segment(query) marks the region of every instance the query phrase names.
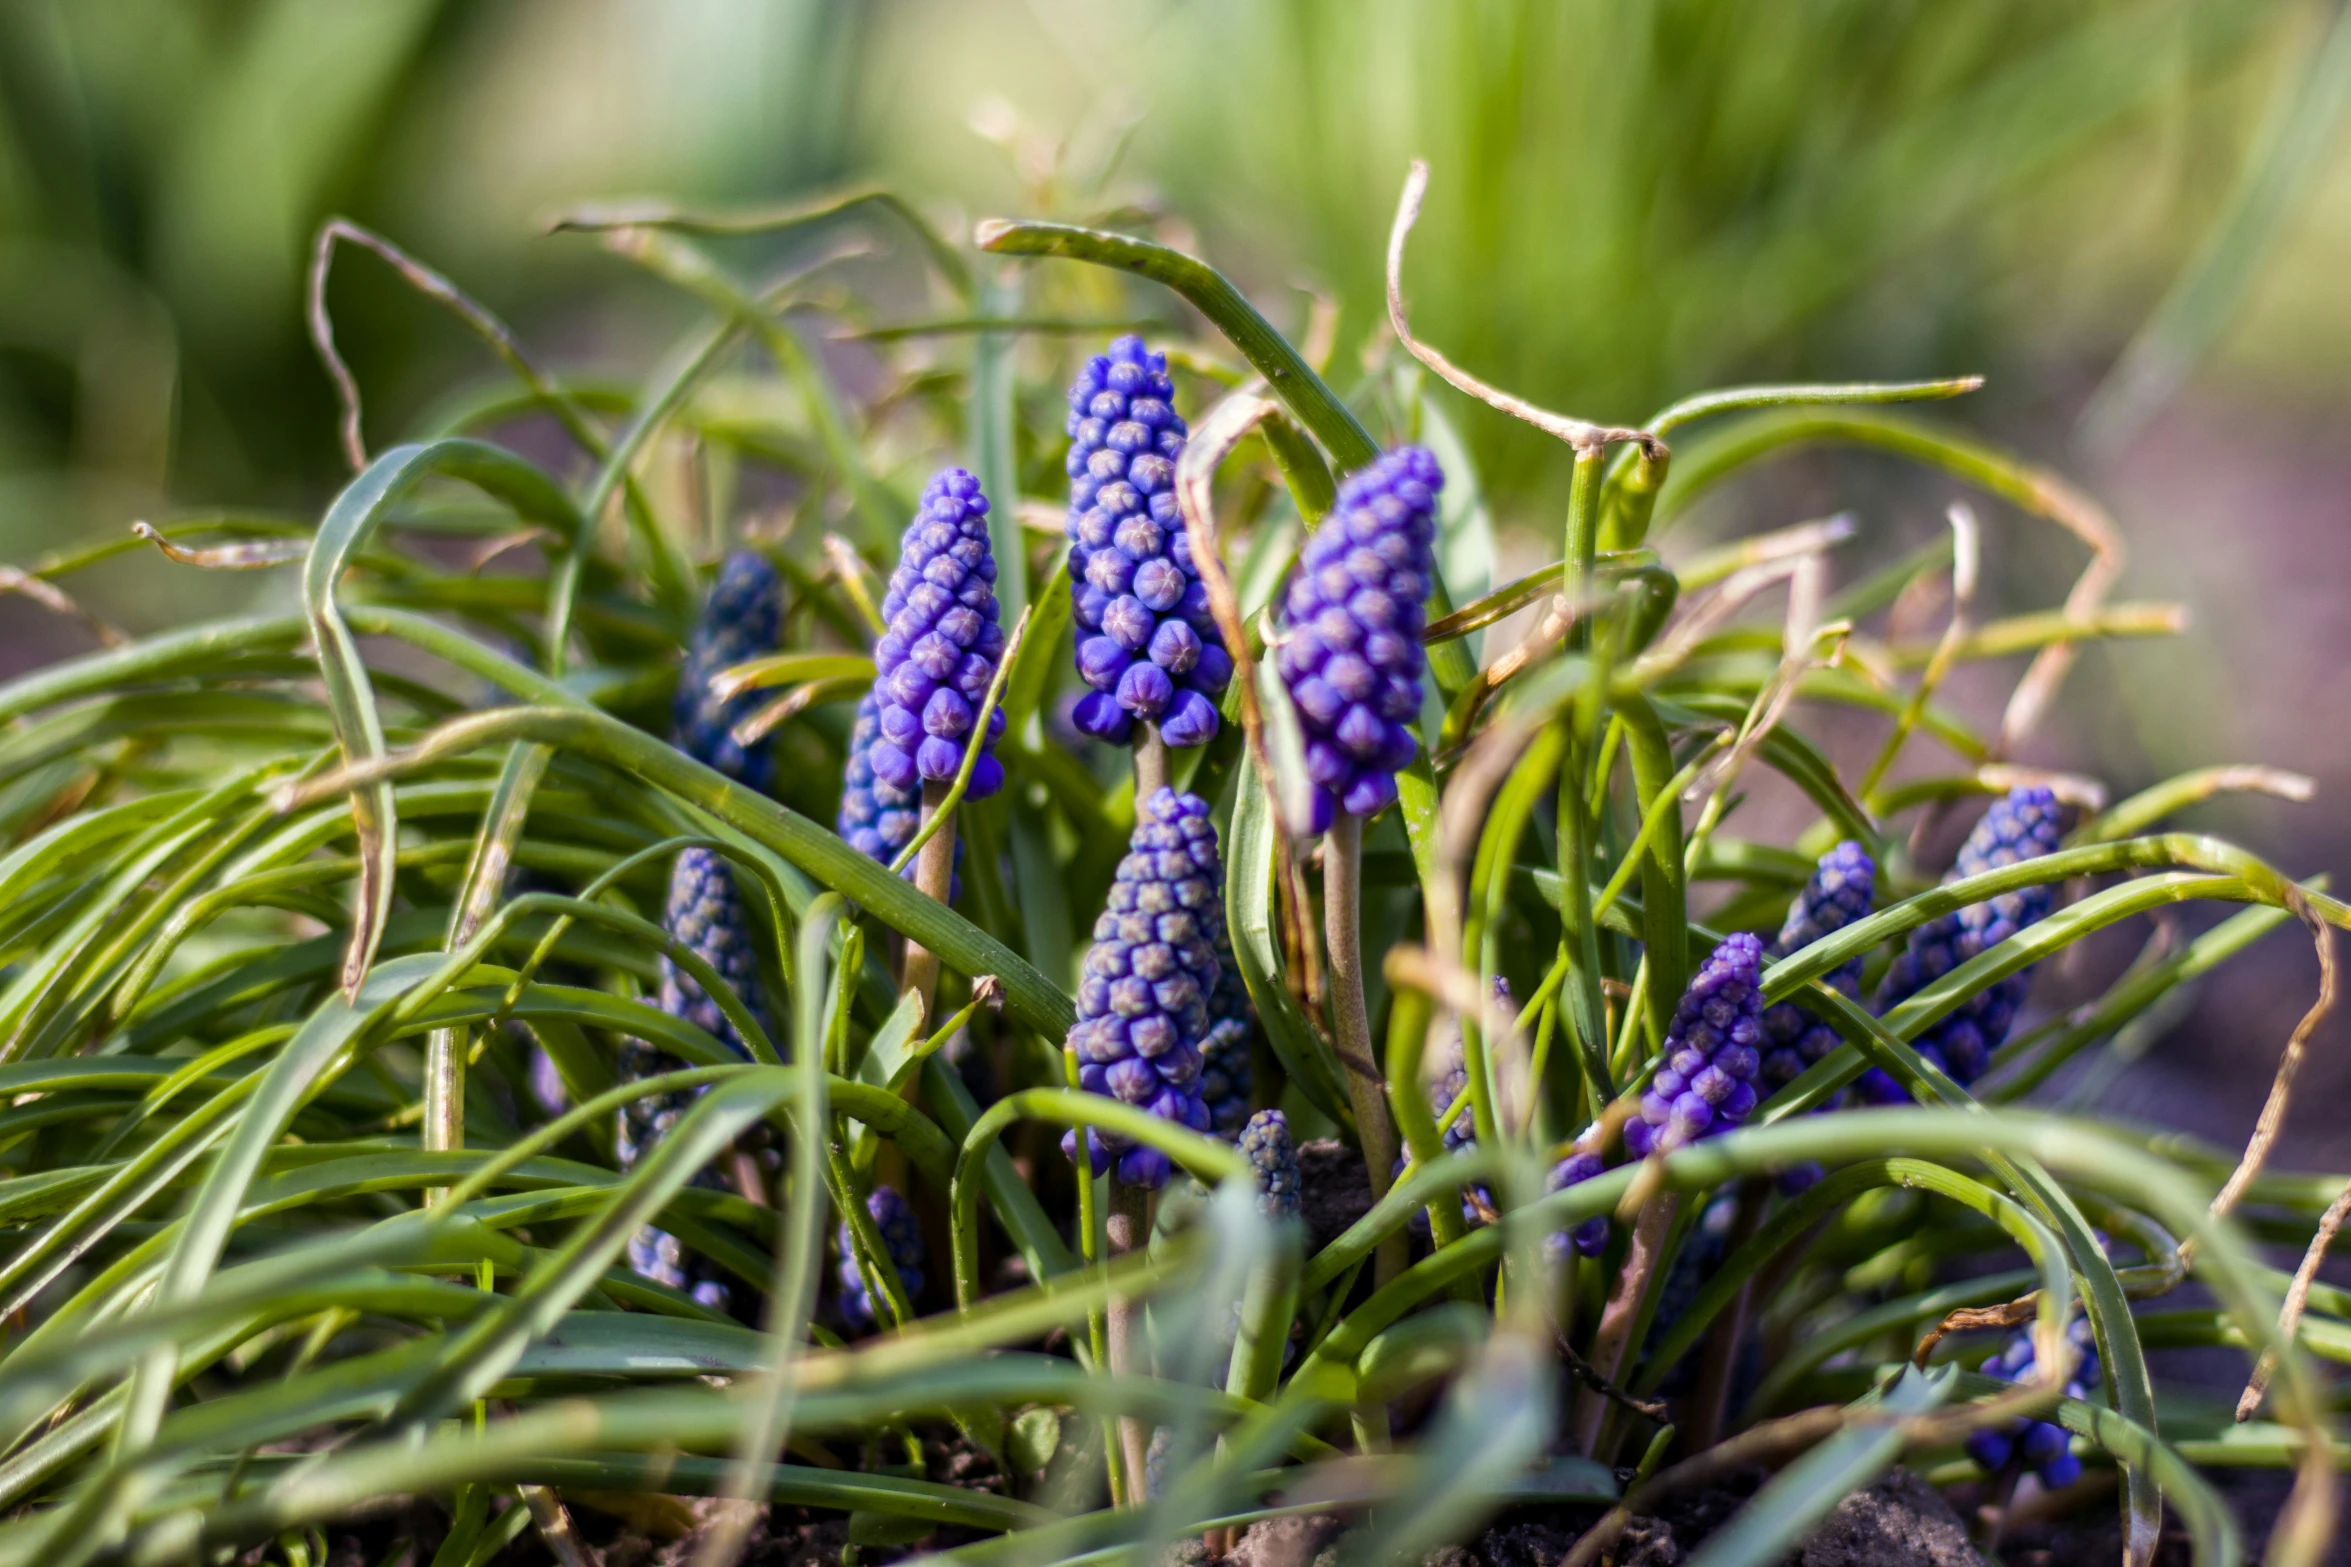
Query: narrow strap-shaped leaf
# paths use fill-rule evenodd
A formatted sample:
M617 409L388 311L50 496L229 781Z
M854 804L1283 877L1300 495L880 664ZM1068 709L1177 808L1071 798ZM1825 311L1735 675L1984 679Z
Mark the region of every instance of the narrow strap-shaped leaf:
M994 974L1004 986L1007 1005L1022 1022L1049 1038L1061 1038L1075 1019L1075 1005L1067 993L1000 941L922 893L808 818L710 769L674 748L606 714L535 706L468 715L438 727L417 746L352 775L388 779L485 746L524 738L593 756L664 790L741 832L974 978ZM306 802L295 792L280 802L289 807ZM343 779L329 779L324 786L345 788Z
M429 475L466 480L510 506L523 520L548 524L569 540L583 532L579 513L559 486L538 467L502 449L469 440L447 439L426 444L394 447L375 460L337 498L322 521L303 571L304 606L335 731L347 762L372 761L385 754L384 737L365 666L334 596L344 570L399 498ZM351 799L362 864L353 928L341 980L346 998L356 999L390 913L396 819L389 783L376 782L354 790Z

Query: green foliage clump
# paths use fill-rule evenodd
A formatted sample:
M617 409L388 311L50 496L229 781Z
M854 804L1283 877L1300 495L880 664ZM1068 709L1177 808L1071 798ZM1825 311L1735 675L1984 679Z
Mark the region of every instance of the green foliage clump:
M2150 1550L2168 1501L2208 1563L2244 1548L2200 1462L2302 1466L2271 1560L2307 1562L2331 1525L2330 1403L2311 1361L2351 1342L2340 1293L2288 1285L2253 1242L2310 1240L2340 1181L2265 1173L2271 1116L2242 1160L2019 1103L2263 934L2298 918L2322 943L2351 910L2237 848L2163 823L2219 788L2281 785L2257 769L2195 773L2120 802L2013 762L2081 642L2173 625L2163 608L2107 603L2119 537L2093 503L2049 474L1891 405L1959 394L1973 383L1743 388L1691 398L1628 430L1551 416L1477 383L1409 335L1340 388L1203 262L1140 238L1040 223L982 224L975 253L871 196L744 220L639 212L583 225L711 312L642 387L554 377L446 284L514 378L372 454L348 408L354 477L314 526L167 522L152 570L280 569L297 604L113 644L0 686L0 1312L0 1563L206 1560L275 1539L291 1562L379 1497L446 1498L442 1567L484 1563L533 1526L570 1561L586 1506L689 1493L843 1516L856 1549L920 1543L961 1563L1147 1560L1186 1535L1223 1540L1296 1497L1333 1497L1370 1558L1410 1561L1512 1505L1568 1508L1588 1549L1737 1443L1788 1462L1707 1561L1765 1562L1896 1459L1958 1483L1971 1434L2041 1421L2115 1471L2132 1552ZM1020 257L1073 259L1169 288L1198 313L1160 322L1192 424L1173 476L1191 554L1235 668L1207 743L1173 752L1140 720L1124 752L1072 732L1073 610L1058 501L1070 352L1124 324L1069 310L1072 269ZM1319 828L1308 733L1267 653L1285 577L1348 475L1407 442L1444 462L1415 747L1392 784ZM1088 930L1162 785L1208 804L1221 853L1222 950L1254 1013L1243 1063L1226 1027L1218 1137L1090 1086L1070 1042ZM876 591L926 478L959 459L976 474L1007 637L964 734L999 733L989 774L925 767L918 830L883 861L829 831L889 602ZM1888 450L2082 539L2093 560L2057 610L1975 616L1973 518L1954 512L1961 594L1938 640L1876 629L1903 589L1945 571L1941 547L1829 590L1850 525L1801 524L1698 553L1669 549L1692 500L1782 452L1823 443ZM1573 472L1552 564L1503 586L1469 579L1494 532L1438 378L1565 440ZM746 284L704 238L865 220L912 227L939 310L884 326L813 267ZM1734 936L1745 1008L1672 1089L1736 1057L1740 1114L1625 1155L1693 975ZM2244 908L2184 942L2163 931L2102 995L2012 1018L2017 976L2098 931L2194 900ZM1935 873L1945 817L2025 782L2080 808L2056 850ZM718 564L747 548L774 568L778 635L734 664L686 654ZM2244 1425L2150 1375L2149 1348L2238 1344L2260 1360ZM1875 863L1875 894L1760 951L1834 845ZM661 916L680 856L732 886L725 953ZM1940 695L1958 664L2030 658L1996 733L1983 733ZM1964 1086L1921 1041L1994 991L2004 1036ZM1858 1002L1928 927L1983 935L1876 1015ZM1789 1072L1756 1079L1757 1019L1786 1006L1832 1031ZM1180 1174L1160 1193L1063 1158L1091 1132ZM1836 709L1883 738L1853 777L1806 730ZM703 1516L704 1559L738 1554L755 1517L739 1504ZM1738 835L1774 791L1810 823L1780 842ZM2015 1382L1977 1369L2023 1325L2036 1357ZM1818 1114L1869 1072L1907 1102ZM129 538L33 568L55 587ZM2067 1380L2086 1317L2100 1389ZM1489 628L1530 607L1540 620L1506 652ZM631 1268L642 1235L693 1265Z

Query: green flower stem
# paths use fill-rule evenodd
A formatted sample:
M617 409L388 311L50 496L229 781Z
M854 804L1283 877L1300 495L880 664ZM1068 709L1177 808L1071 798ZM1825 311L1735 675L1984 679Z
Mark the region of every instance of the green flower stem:
M1139 724L1132 748L1133 794L1136 817L1140 819L1144 803L1161 788L1168 785L1170 767L1168 747L1156 723L1145 721Z
M1595 1332L1587 1359L1599 1376L1612 1384L1618 1381L1635 1326L1647 1313L1644 1306L1653 1278L1662 1272L1657 1265L1663 1245L1681 1205L1680 1192L1666 1192L1650 1198L1642 1207L1633 1227L1631 1242ZM1571 1428L1579 1452L1596 1461L1606 1461L1599 1449L1612 1402L1590 1386L1580 1386L1576 1395Z
M1581 747L1574 742L1572 710L1556 722L1568 742L1557 781L1557 820L1563 951L1570 967L1562 992L1564 1014L1575 1040L1591 1101L1604 1106L1617 1095L1609 1060L1609 1035L1600 981L1599 922L1594 912L1590 880L1592 861L1592 822L1585 810Z
M1247 1163L1235 1149L1114 1099L1076 1089L1023 1089L995 1102L972 1124L957 1158L952 1185L953 1260L958 1306L968 1313L980 1298L978 1235L979 1167L989 1158L1004 1130L1017 1119L1034 1118L1082 1129L1091 1125L1158 1148L1177 1164L1206 1181L1251 1180Z
M1433 1011L1429 997L1417 987L1401 986L1392 991L1388 1037L1389 1099L1409 1161L1396 1186L1407 1183L1417 1168L1425 1168L1445 1157L1441 1126L1432 1114L1425 1095L1417 1091ZM1466 1234L1457 1193L1444 1193L1427 1206L1434 1244L1442 1249Z
M1752 1301L1753 1279L1739 1287L1728 1309L1706 1339L1696 1391L1683 1423L1690 1451L1703 1451L1715 1445L1724 1433L1729 1396L1740 1352L1745 1342ZM1761 1223L1773 1183L1762 1177L1750 1177L1740 1182L1729 1246L1734 1251L1752 1237ZM2059 1303L2061 1311L2071 1303Z
M932 780L924 782L921 808L923 824L929 833L916 862L915 886L918 891L944 905L949 902L953 878L955 831L947 798L949 783ZM904 947L901 990L918 996L925 1020L931 1017L940 970L940 958L911 937Z
M1147 1249L1152 1226L1154 1192L1123 1182L1113 1170L1109 1180L1110 1203L1106 1226L1109 1256L1113 1259L1134 1255ZM1111 1296L1106 1317L1106 1344L1110 1371L1119 1376L1149 1375L1149 1353L1143 1318L1143 1301L1138 1295L1121 1293ZM1125 1505L1139 1508L1148 1502L1147 1458L1151 1435L1150 1423L1130 1414L1118 1421L1118 1435L1126 1483Z
M1325 939L1333 1036L1356 1118L1359 1148L1365 1160L1368 1183L1375 1202L1387 1192L1399 1147L1388 1103L1390 1085L1382 1079L1372 1047L1361 945L1361 876L1362 820L1341 810L1326 836L1323 864ZM1383 1243L1375 1262L1375 1278L1383 1284L1404 1272L1409 1255L1401 1234ZM1419 1092L1417 1080L1396 1085L1397 1092Z

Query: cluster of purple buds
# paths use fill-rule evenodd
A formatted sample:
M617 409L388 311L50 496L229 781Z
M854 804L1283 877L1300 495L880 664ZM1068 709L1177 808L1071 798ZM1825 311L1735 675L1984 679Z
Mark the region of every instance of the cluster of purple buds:
M2043 883L2006 893L1941 917L1916 929L1886 974L1877 1002L1881 1014L1959 966L2047 916L2054 907L2055 888ZM2006 1038L2031 982L2029 968L2005 977L1967 999L1912 1040L1918 1053L1964 1087L1988 1068L1992 1053ZM1993 804L1964 843L1949 879L1964 879L2055 852L2063 832L2063 809L2047 787L2018 787ZM1889 1075L1873 1069L1855 1085L1863 1097L1877 1103L1905 1103L1909 1096Z
M1303 1190L1301 1169L1292 1133L1284 1112L1269 1108L1249 1117L1237 1140L1238 1150L1250 1166L1258 1195L1259 1211L1269 1219L1297 1218L1301 1210Z
M1624 1123L1626 1150L1636 1158L1673 1150L1740 1125L1758 1102L1754 1082L1760 1064L1762 942L1750 932L1732 933L1707 957L1681 999L1664 1045L1661 1060L1643 1096L1638 1116Z
M781 612L779 577L775 567L757 552L737 549L725 557L701 615L693 629L673 701L672 742L688 755L762 793L772 779L772 754L764 744L747 751L732 732L760 701L757 692L745 691L723 700L713 690L714 677L733 665L774 651L779 644Z
M1791 906L1779 934L1766 953L1767 960L1780 960L1870 914L1874 906L1875 863L1861 845L1850 840L1841 842L1818 860L1814 873ZM1787 1085L1834 1050L1842 1040L1834 1027L1797 1004L1784 1001L1767 1006L1762 1016L1763 1056L1758 1075L1759 1090L1765 1094ZM1850 999L1858 1000L1863 962L1858 956L1822 977L1821 981ZM1824 1172L1818 1161L1803 1161L1780 1172L1781 1191L1793 1196L1815 1184ZM1842 1091L1820 1107L1835 1108L1843 1099Z
M1172 407L1173 388L1164 354L1149 352L1139 337L1125 336L1089 361L1069 390L1067 471L1070 481L1068 534L1078 670L1090 690L1073 711L1080 732L1113 743L1125 743L1136 721L1156 723L1168 745L1187 748L1208 742L1220 728L1216 700L1231 678L1233 663L1213 619L1177 502L1174 477L1188 429Z
M2082 1466L2063 1427L2051 1421L2034 1419L2015 1422L2006 1428L1981 1428L1969 1436L1965 1445L1969 1455L1983 1470L1996 1473L2013 1462L2036 1473L2045 1488L2055 1490L2072 1484L2081 1477ZM2076 1366L2063 1391L2067 1397L2084 1401L2101 1381L2101 1367L2091 1326L2086 1317L2075 1317L2066 1332L2076 1355ZM2017 1331L1981 1369L1985 1375L2013 1384L2031 1380L2037 1362L2030 1331Z
M867 1210L880 1233L884 1248L897 1273L905 1297L910 1303L918 1298L924 1284L926 1255L919 1223L911 1206L899 1192L887 1185L876 1185L866 1200ZM838 1242L841 1255L838 1271L843 1319L855 1330L870 1331L880 1319L855 1256L851 1227L845 1222L839 1227Z
M1445 480L1435 457L1422 447L1403 447L1388 453L1341 484L1332 509L1308 538L1284 599L1286 630L1276 661L1304 730L1307 773L1315 789L1314 831L1326 830L1339 810L1357 818L1375 815L1396 798L1395 773L1413 759L1418 744L1408 725L1419 716L1425 660L1421 640L1433 578L1437 496Z
M1554 1260L1564 1260L1571 1250L1587 1257L1597 1257L1605 1250L1609 1233L1609 1221L1606 1215L1596 1215L1576 1223L1573 1229L1556 1233L1546 1238L1546 1252ZM1603 1173L1605 1166L1602 1156L1596 1151L1580 1151L1556 1163L1546 1179L1546 1191L1557 1192Z
M1079 1018L1067 1040L1079 1063L1079 1085L1205 1134L1210 1128L1209 1110L1201 1096L1201 1042L1210 1028L1209 1000L1218 986L1219 966L1213 942L1222 880L1216 837L1206 800L1163 787L1143 802L1127 855L1119 862L1105 909L1097 919L1077 995ZM1164 1184L1172 1169L1164 1153L1106 1132L1089 1133L1090 1166L1098 1173L1116 1161L1118 1178L1129 1185L1154 1189ZM1063 1138L1064 1152L1077 1158L1075 1130Z
M1255 1013L1232 948L1221 902L1211 910L1213 929L1211 940L1218 962L1218 978L1209 999L1209 1029L1199 1046L1202 1059L1200 1093L1209 1110L1212 1135L1227 1141L1236 1139L1249 1118L1254 1082L1251 1054L1255 1030Z
M1208 1109L1212 1134L1228 1140L1236 1138L1249 1118L1254 1084L1251 1059L1253 1015L1227 941L1219 941L1215 942L1220 969L1219 981L1210 1001L1211 1024L1199 1047L1203 1062L1200 1083L1201 1096Z
M1791 906L1781 930L1765 954L1768 960L1778 961L1871 914L1874 906L1875 863L1859 843L1846 840L1821 857L1812 876ZM1833 1027L1792 1002L1769 1005L1762 1014L1763 1051L1758 1080L1766 1092L1785 1086L1828 1055L1842 1041ZM1863 960L1857 956L1821 978L1823 983L1849 998L1858 1000Z
M716 851L697 846L682 850L673 865L663 922L666 931L714 969L730 985L763 1029L768 1027L747 920L731 869ZM728 1292L708 1263L685 1252L672 1236L648 1226L631 1239L628 1256L635 1271L689 1293L704 1304L723 1308ZM702 985L665 953L660 959L658 1001L662 1010L704 1030L746 1059L749 1046ZM690 1091L634 1098L619 1113L616 1144L621 1167L630 1168L679 1121L697 1095ZM680 1060L634 1038L620 1047L622 1077L634 1081L682 1067ZM717 1178L704 1171L697 1184L717 1186Z
M875 644L874 735L861 753L875 783L899 795L918 791L924 782L946 782L959 772L1006 643L993 586L997 573L987 528L988 501L971 473L956 467L937 475L925 489L916 516L902 537L902 552L881 608L888 628ZM985 798L1000 789L1005 773L991 750L1005 723L1001 708L991 716L967 789L969 799ZM875 795L877 812L888 807Z
M878 689L869 691L859 702L851 732L837 823L838 835L862 853L887 865L912 841L920 823L920 796L918 788L894 786L876 776L870 755L880 736L881 699Z
M887 866L912 842L920 826L920 794L918 788L893 786L876 775L871 754L880 734L881 700L878 691L870 691L860 701L851 732L836 825L839 835L855 849ZM949 902L960 897L960 877L951 880ZM960 863L964 846L959 838L955 847L955 860ZM900 875L912 880L916 867L910 863ZM975 783L980 768L975 763Z

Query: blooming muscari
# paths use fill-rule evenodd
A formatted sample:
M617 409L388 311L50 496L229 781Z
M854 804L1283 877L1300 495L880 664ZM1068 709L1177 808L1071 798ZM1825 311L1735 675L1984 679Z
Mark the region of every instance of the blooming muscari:
M682 850L673 864L663 928L714 969L731 986L763 1029L768 1027L744 910L729 868L717 852L698 846ZM648 1226L633 1235L628 1247L631 1268L643 1275L689 1293L707 1305L724 1307L728 1290L708 1262L686 1253L672 1235ZM747 1043L703 987L665 952L660 959L658 1000L662 1010L702 1029L747 1059ZM629 1168L676 1125L696 1096L690 1091L640 1097L623 1106L618 1119L617 1150L622 1168ZM621 1045L621 1076L633 1081L682 1067L680 1060L639 1039ZM716 1177L704 1171L697 1183L716 1186Z
M1068 392L1069 560L1079 674L1090 689L1071 715L1083 734L1124 744L1137 721L1156 723L1167 744L1186 748L1208 742L1220 728L1216 700L1229 681L1234 665L1213 619L1177 502L1173 477L1188 431L1172 404L1173 389L1164 354L1150 352L1139 337L1125 336L1087 363Z
M1820 858L1813 874L1791 906L1779 934L1764 955L1772 961L1780 960L1870 914L1874 905L1875 864L1858 842L1844 841ZM1767 1007L1762 1014L1763 1052L1757 1080L1766 1092L1784 1086L1831 1052L1841 1041L1833 1027L1794 1003L1780 1002ZM1863 960L1857 956L1821 978L1824 984L1857 1001Z
M1210 1028L1209 999L1218 987L1219 967L1212 938L1221 878L1215 832L1203 798L1162 787L1146 800L1093 934L1077 996L1079 1017L1067 1040L1079 1063L1079 1087L1141 1108L1200 1133L1210 1130L1209 1110L1201 1095L1201 1042ZM1155 1189L1166 1182L1171 1166L1163 1153L1112 1134L1095 1131L1089 1137L1092 1166L1098 1173L1115 1161L1119 1178L1129 1185ZM1064 1151L1076 1158L1075 1131L1064 1137Z
M895 786L875 775L871 753L880 736L881 694L878 686L861 698L852 727L836 827L842 838L865 855L888 864L913 840L920 822L920 796L918 788Z
M866 1201L867 1211L875 1223L908 1302L917 1299L924 1285L926 1255L919 1223L910 1203L895 1189L885 1184L875 1186ZM838 1244L841 1256L838 1267L842 1317L853 1329L871 1330L880 1318L856 1259L850 1226L845 1222L839 1227Z
M989 503L972 473L955 467L938 474L925 489L916 515L902 537L901 556L880 609L888 627L874 647L877 676L873 691L875 731L862 754L875 782L901 794L953 778L960 769L1006 642L993 585L997 574L986 523ZM966 790L968 798L984 798L1000 788L1005 774L991 750L1005 722L1001 709L992 714Z
M780 582L775 567L754 551L735 550L726 557L695 625L673 702L672 741L679 749L732 778L764 792L772 777L772 757L764 746L746 750L732 732L757 698L747 693L723 701L712 688L715 676L729 666L775 649L780 631ZM722 857L708 848L690 847L673 862L663 927L721 975L762 1025L767 1026L746 919L730 868ZM627 1252L634 1271L723 1308L729 1293L713 1267L665 1232L648 1226L631 1237ZM700 1027L743 1056L747 1044L700 984L665 953L659 963L658 1000L663 1010ZM620 1165L628 1169L685 1114L693 1095L678 1093L634 1099L619 1113L616 1142ZM626 1040L620 1050L621 1076L631 1081L679 1068L682 1062L642 1040ZM717 1184L706 1171L699 1182Z
M2036 1473L2045 1488L2055 1489L2075 1483L2083 1472L2080 1460L2071 1450L2069 1434L2059 1424L2039 1418L1974 1431L1965 1443L1969 1456L1987 1472L1997 1472L2013 1462ZM2076 1400L2086 1399L2101 1381L2101 1366L2091 1325L2086 1317L2074 1317L2068 1328L2068 1338L2076 1354L2076 1365L2063 1393ZM2037 1364L2031 1333L2019 1330L1981 1368L1983 1374L2006 1382L2019 1383L2031 1380Z
M1571 1250L1587 1257L1597 1257L1605 1250L1609 1232L1608 1217L1596 1215L1578 1223L1570 1230L1556 1233L1546 1238L1546 1252L1555 1260L1564 1259ZM1546 1192L1556 1192L1604 1173L1604 1161L1598 1151L1580 1151L1558 1162L1546 1178Z
M2009 892L1936 919L1916 929L1886 975L1877 999L1883 1013L1965 962L2047 916L2054 906L2054 888L2044 883ZM1987 1069L1992 1052L2004 1041L2030 984L2030 968L2005 977L1970 997L1911 1041L1919 1054L1964 1087ZM2049 788L2019 786L1993 804L1964 843L1948 880L1964 879L2054 852L2063 832L2062 809ZM1874 1069L1856 1083L1863 1097L1879 1103L1902 1103L1910 1097L1889 1075Z
M731 733L758 702L757 693L746 691L724 700L713 690L713 678L730 666L775 650L779 644L781 609L780 579L775 566L754 551L738 549L727 555L691 635L673 701L672 741L680 750L720 772L764 793L772 777L772 754L764 744L747 750Z
M1307 772L1315 790L1315 831L1326 830L1341 810L1354 817L1374 816L1396 798L1395 773L1412 760L1418 745L1408 725L1420 714L1424 660L1421 638L1433 579L1437 495L1445 480L1434 455L1421 447L1399 447L1342 483L1332 509L1307 540L1283 601L1286 629L1275 659L1304 729Z
M1639 1115L1626 1121L1623 1134L1627 1151L1636 1157L1672 1150L1740 1125L1757 1102L1754 1081L1760 1065L1762 942L1753 933L1739 932L1728 936L1706 959L1682 996L1655 1072L1642 1098Z

